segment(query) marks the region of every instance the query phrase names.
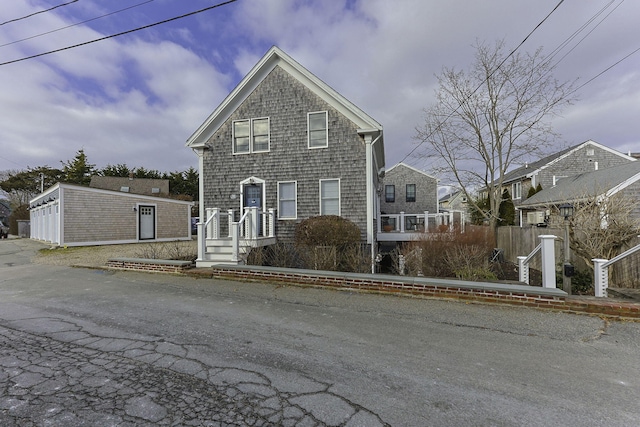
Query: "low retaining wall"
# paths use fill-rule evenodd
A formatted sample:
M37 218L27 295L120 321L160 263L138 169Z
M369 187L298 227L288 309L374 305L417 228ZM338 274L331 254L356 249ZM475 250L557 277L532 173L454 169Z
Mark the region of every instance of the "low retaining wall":
M106 266L111 269L126 270L130 270L146 272L173 273L183 273L187 270L193 268L193 263L189 261L163 260L155 259L133 258L114 258L108 260Z
M302 286L327 287L336 289L420 296L428 298L449 299L482 303L498 303L542 309L548 309L579 314L590 314L618 318L640 319L640 304L636 303L604 298L569 296L560 289L551 289L524 285L486 282L476 282L448 279L383 275L375 275L321 271L262 267L230 266L215 266L207 269L194 269L188 274L203 277L269 283L278 283Z
M640 319L640 303L604 298L569 296L560 289L552 289L516 284L485 282L474 282L459 280L401 276L364 274L251 266L220 265L208 268L192 268L193 264L187 261L175 261L148 259L115 258L108 261L107 267L112 269L185 274L196 277L303 286L321 287L345 290L417 296L428 298L447 299L483 303L498 303L542 309L549 309L571 313L596 315L617 318Z

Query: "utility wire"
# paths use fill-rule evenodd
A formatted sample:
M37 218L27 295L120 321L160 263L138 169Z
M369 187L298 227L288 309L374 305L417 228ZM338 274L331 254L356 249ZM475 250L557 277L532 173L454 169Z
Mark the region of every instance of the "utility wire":
M81 43L41 53L18 59L0 63L0 66L2 66L27 60L71 49L82 46L128 34L145 29L177 20L213 9L235 2L236 0L229 0L224 2L185 14L168 19L160 21L154 23L118 33L96 39Z
M427 139L440 129L445 122L449 119L461 108L463 104L471 98L484 84L488 80L493 76L510 57L514 55L517 50L522 46L537 29L555 12L564 1L565 0L560 0L560 1L543 20L534 27L530 32L500 63L472 92L466 99L459 103L459 105L441 122L436 127L430 134L424 138ZM417 150L424 142L424 140L414 146L414 148L400 161L403 162Z
M582 32L584 31L601 15L616 2L616 0L612 0L593 15L588 21L583 24L552 51L543 59L543 63L549 62L563 49ZM580 44L590 35L615 11L621 6L624 0L622 0L598 22L596 23L594 28L593 28L586 34L566 53L550 67L549 72L561 62ZM436 161L424 162L424 159L431 155L426 153L421 160L423 161L422 166L425 167L429 167ZM568 93L571 94L578 90L579 88ZM417 166L417 161L416 163L411 166ZM582 87L588 83L587 81L585 84L579 87Z
M141 3L111 12L106 14L73 24L53 30L42 33L25 38L11 42L0 45L0 48L10 45L22 42L28 40L46 35L59 31L83 24L103 18L109 16L131 9L154 1L155 0L148 0Z
M640 48L638 48L633 51L616 62L599 73L581 85L574 89L571 93L575 93L576 92L585 86L611 69L625 60L639 51L640 51Z
M57 8L69 5L78 1L79 0L72 0L72 1L55 6L48 9L43 10L36 12L30 14L22 17L9 20L2 23L0 23L0 26L13 22L23 20L36 15L57 9Z

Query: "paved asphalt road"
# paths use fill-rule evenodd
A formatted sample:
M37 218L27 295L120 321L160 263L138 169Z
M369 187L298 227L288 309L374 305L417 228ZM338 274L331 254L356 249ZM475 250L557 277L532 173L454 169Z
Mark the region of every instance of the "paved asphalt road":
M605 321L599 318L505 307L225 281L35 265L29 262L30 253L11 241L0 241L0 426L122 426L155 425L254 426L272 425L297 426L640 426L640 323Z

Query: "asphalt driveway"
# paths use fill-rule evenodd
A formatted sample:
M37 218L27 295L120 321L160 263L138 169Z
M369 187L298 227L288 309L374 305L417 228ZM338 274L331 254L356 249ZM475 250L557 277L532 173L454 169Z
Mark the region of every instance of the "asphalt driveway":
M434 425L468 426L624 426L640 424L640 324L510 307L480 305L238 282L33 264L34 249L9 240L0 244L0 424L69 426L92 425L267 425L417 426Z

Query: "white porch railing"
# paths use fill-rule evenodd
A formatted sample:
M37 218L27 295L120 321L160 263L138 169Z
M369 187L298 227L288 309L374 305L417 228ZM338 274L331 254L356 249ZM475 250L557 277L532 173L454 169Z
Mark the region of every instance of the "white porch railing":
M216 240L223 240L228 241L231 248L231 257L230 261L235 262L240 261L240 246L259 246L257 241L264 238L272 240L275 238L275 209L270 209L266 212L261 211L256 207L246 207L244 213L238 222L234 221L234 212L232 209L225 212L218 208L206 208L206 222L197 222L198 238L198 260L203 261L207 260L207 241ZM222 224L226 216L227 228L228 232L226 236L222 235Z
M396 214L381 214L378 224L378 233L409 233L428 232L436 230L441 226L447 226L451 232L455 224L454 217L456 213L460 214L460 219L459 223L462 231L464 231L464 214L461 212L432 213L426 212L418 214L410 214L403 212Z
M618 261L640 250L640 245L638 245L628 250L609 260L603 259L591 259L594 263L594 288L596 297L607 297L608 295L607 291L608 287L609 275L608 267Z
M532 259L539 251L541 255L542 275L542 287L547 288L556 288L555 254L554 240L558 237L554 235L540 235L541 243L527 256L518 256L519 279L520 281L528 284L530 283L529 264Z

